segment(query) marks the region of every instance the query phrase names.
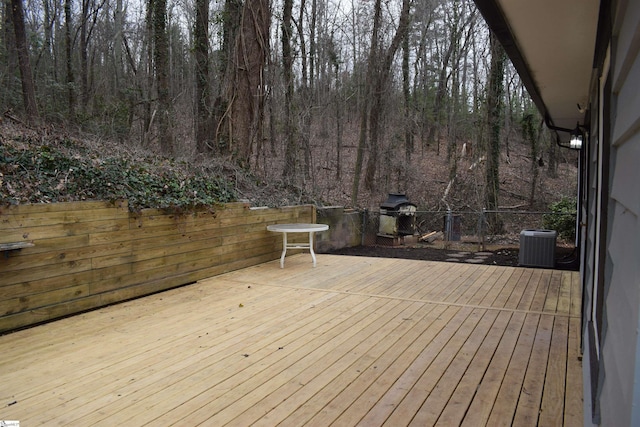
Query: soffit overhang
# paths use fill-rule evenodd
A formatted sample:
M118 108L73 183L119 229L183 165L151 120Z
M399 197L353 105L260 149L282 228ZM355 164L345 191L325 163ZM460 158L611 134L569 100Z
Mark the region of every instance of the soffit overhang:
M475 0L478 8L492 30L500 40L541 113L547 118L550 124L561 128L572 129L579 123L584 126L586 106L588 102L596 52L600 0Z

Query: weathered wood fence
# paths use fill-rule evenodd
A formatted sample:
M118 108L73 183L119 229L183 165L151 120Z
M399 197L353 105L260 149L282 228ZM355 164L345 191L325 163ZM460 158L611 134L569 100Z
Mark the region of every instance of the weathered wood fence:
M126 201L114 204L106 202L85 202L27 205L0 207L0 243L33 242L34 246L0 253L0 333L190 283L208 277L275 259L281 255L281 234L266 232L266 225L281 222L315 222L316 209L310 205L283 208L251 209L247 203L232 203L193 213L178 215L155 210L145 210L140 213L129 213Z

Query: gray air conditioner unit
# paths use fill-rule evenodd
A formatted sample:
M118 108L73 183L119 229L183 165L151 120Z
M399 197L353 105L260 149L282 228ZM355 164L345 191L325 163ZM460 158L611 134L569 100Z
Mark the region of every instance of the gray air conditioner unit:
M519 265L523 266L538 267L544 267L555 268L555 252L557 232L553 230L543 230L529 229L521 231L520 236Z

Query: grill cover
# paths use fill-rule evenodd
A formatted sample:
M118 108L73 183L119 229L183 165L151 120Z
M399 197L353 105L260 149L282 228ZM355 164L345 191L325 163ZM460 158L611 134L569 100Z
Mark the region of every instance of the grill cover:
M405 194L399 193L389 193L388 197L380 206L381 210L399 210L400 205L410 205L416 208L416 205L412 204L407 198Z

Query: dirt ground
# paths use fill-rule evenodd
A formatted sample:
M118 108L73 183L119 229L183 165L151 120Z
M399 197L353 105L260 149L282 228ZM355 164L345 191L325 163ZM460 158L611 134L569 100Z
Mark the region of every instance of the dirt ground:
M407 246L388 246L376 245L345 248L330 252L334 254L376 257L396 258L437 261L508 266L519 266L519 252L518 247L488 247L479 252L477 245L451 245L447 248L442 245L418 245ZM577 271L580 267L573 247L565 246L556 246L556 269Z

